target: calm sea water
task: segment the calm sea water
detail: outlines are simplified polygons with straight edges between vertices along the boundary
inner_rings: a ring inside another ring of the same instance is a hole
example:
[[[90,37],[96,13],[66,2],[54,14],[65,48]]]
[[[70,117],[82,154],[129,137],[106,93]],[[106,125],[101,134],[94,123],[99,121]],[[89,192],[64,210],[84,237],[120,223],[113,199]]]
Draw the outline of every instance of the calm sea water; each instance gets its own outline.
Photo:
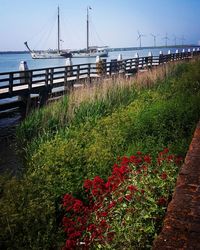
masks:
[[[0,72],[4,72],[17,71],[19,70],[19,65],[21,61],[26,61],[29,69],[45,68],[47,67],[64,66],[66,63],[66,59],[63,58],[59,59],[32,59],[30,54],[16,54],[12,53],[14,54],[0,54]],[[144,49],[140,50],[136,50],[115,52],[109,52],[109,57],[108,55],[107,61],[109,61],[112,59],[117,59],[118,55],[122,54],[123,59],[132,58],[134,57],[136,52],[141,56],[147,56],[149,51],[148,49]],[[74,65],[84,63],[94,63],[96,59],[94,58],[72,58],[72,62]],[[164,54],[167,54],[168,50],[170,49],[172,53],[175,52],[175,48],[164,48],[162,50]],[[160,50],[161,49],[153,49],[151,50],[153,54],[154,55],[158,55]]]

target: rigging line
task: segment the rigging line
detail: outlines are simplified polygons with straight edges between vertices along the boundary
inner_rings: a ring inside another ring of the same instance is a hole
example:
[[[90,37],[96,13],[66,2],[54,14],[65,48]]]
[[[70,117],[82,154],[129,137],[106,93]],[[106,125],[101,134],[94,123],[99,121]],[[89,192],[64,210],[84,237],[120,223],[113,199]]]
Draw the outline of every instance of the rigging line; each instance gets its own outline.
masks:
[[[48,38],[50,33],[51,33],[52,30],[55,25],[55,21],[53,25],[53,26],[50,27],[50,29],[45,31],[38,41],[35,47],[37,48],[41,47],[40,48],[44,49],[45,48],[44,44],[45,46],[47,39]]]
[[[57,23],[55,20],[54,25],[55,26],[52,26],[48,33],[47,32],[46,39],[44,41],[44,49],[46,44],[47,46],[47,41],[51,40],[49,39],[52,34],[52,31],[56,29],[53,27],[55,27]],[[57,35],[55,35],[55,48],[57,44],[56,38],[57,40]]]
[[[28,41],[30,41],[39,34],[42,33],[44,32],[42,31],[46,30],[46,27],[50,25],[48,24],[53,21],[52,20],[56,19],[55,18],[54,15],[52,18],[52,16],[43,24],[45,25],[43,25],[39,27],[38,26],[39,30],[36,31],[38,32],[36,32],[30,36],[27,40]]]
[[[64,41],[67,40],[65,41],[69,41],[69,38],[70,36],[70,40],[72,44],[73,42],[71,41],[71,37],[74,41],[75,40],[81,41],[81,39],[82,41],[81,36],[79,36],[75,31],[74,33],[74,29],[71,33],[71,29],[68,28],[67,36],[65,36],[65,38],[68,38],[68,39],[64,39]],[[61,16],[62,20],[62,27],[64,23],[64,27],[71,27],[69,28],[73,27],[73,26],[69,19],[67,19],[67,21],[65,16]],[[64,37],[61,36],[61,39],[64,38]],[[63,29],[61,30],[65,30],[67,29]],[[68,42],[67,44],[69,44]]]
[[[50,29],[52,29],[52,26],[55,26],[55,22],[56,18],[55,17],[55,13],[51,18],[47,19],[49,20],[49,22],[44,24],[40,30],[41,31],[36,34],[41,34],[40,38],[39,35],[38,37],[39,39],[36,40],[35,38],[35,46],[34,44],[33,48],[37,48],[41,47],[42,48],[43,43],[44,45],[44,40],[47,35],[48,34]],[[41,46],[38,46],[39,45]]]
[[[92,21],[91,19],[90,24],[91,22],[92,29],[94,29],[95,34],[100,42],[102,43],[102,45],[106,43],[100,38],[100,37],[93,22]]]

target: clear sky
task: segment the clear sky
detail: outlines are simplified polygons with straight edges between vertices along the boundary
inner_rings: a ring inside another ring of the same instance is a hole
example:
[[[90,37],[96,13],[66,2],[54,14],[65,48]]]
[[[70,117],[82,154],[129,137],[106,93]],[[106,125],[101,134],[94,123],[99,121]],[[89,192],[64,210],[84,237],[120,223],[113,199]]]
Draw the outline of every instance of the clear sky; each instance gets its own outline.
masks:
[[[87,6],[91,6],[90,15],[91,26],[90,27],[90,45],[107,45],[111,47],[120,47],[139,46],[138,31],[145,35],[142,38],[142,46],[153,46],[153,37],[151,33],[157,35],[157,45],[165,45],[164,38],[167,32],[169,39],[167,44],[175,44],[174,36],[176,36],[176,43],[181,45],[182,41],[180,38],[184,36],[184,44],[200,44],[200,0],[0,0],[0,51],[7,50],[25,50],[24,41],[28,41],[31,48],[36,49],[41,49],[56,48],[57,44],[56,42],[57,36],[56,25],[57,6],[60,5],[61,32],[62,48],[69,48],[73,49],[86,47],[86,12]]]

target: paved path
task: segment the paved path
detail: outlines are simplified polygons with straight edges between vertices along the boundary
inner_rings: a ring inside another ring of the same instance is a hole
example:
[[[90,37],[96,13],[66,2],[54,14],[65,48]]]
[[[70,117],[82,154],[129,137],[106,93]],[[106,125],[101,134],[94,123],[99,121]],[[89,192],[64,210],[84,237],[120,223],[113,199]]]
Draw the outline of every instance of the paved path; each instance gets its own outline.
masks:
[[[186,156],[185,161],[182,167],[177,180],[176,187],[174,193],[173,198],[168,207],[167,212],[162,231],[158,237],[154,242],[153,250],[163,249],[161,250],[170,249],[175,249],[200,250],[200,122],[199,122],[195,131],[193,139],[190,145],[189,150]]]

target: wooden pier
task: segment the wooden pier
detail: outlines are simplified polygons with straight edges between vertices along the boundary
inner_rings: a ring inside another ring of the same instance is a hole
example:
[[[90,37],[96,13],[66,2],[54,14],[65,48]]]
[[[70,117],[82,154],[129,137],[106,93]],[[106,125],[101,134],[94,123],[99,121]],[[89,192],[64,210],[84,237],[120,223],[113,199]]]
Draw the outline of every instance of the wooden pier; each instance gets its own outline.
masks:
[[[193,49],[194,50],[185,52],[169,53],[165,55],[161,53],[159,56],[154,56],[150,53],[145,57],[136,57],[129,59],[122,60],[122,59],[111,60],[110,62],[106,62],[106,60],[100,59],[100,61],[96,63],[91,63],[58,67],[53,67],[30,70],[0,73],[0,100],[6,100],[0,106],[0,111],[11,108],[14,108],[22,102],[25,106],[33,95],[37,95],[39,100],[39,105],[45,104],[49,97],[54,93],[64,94],[74,87],[77,83],[81,84],[85,83],[90,84],[94,78],[109,77],[113,75],[120,75],[128,77],[134,74],[141,69],[147,69],[173,61],[185,60],[200,55],[200,51]],[[14,101],[9,101],[14,97],[18,98]]]

